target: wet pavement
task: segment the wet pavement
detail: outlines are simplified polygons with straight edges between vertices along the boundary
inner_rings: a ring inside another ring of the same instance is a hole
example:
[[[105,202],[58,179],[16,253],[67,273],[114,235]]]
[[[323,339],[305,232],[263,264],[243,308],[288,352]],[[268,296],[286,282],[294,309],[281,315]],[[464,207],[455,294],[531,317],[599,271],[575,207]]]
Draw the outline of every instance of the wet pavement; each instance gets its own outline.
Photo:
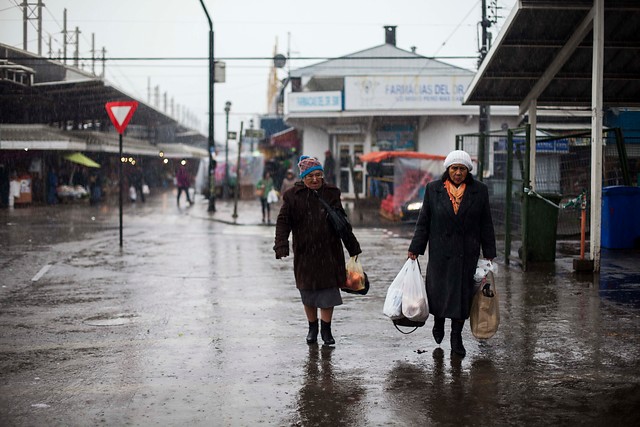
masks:
[[[404,262],[413,227],[379,221],[375,211],[360,212],[349,207],[363,251],[362,262],[373,286],[368,296],[344,295],[344,305],[336,308],[333,328],[337,343],[333,348],[305,345],[306,322],[293,281],[292,259],[276,260],[272,250],[274,227],[262,223],[258,201],[240,201],[234,220],[232,202],[218,201],[216,214],[207,214],[207,202],[199,198],[194,206],[177,208],[171,192],[151,196],[145,204],[125,205],[123,248],[118,245],[118,207],[75,204],[0,210],[0,426],[85,425],[319,426],[530,425],[640,425],[640,276],[637,251],[603,251],[602,274],[578,275],[571,270],[577,247],[573,242],[560,242],[557,262],[536,266],[524,274],[518,266],[500,264],[497,279],[502,319],[498,333],[486,342],[473,339],[467,323],[463,335],[468,354],[463,360],[451,354],[447,337],[439,347],[431,337],[432,320],[411,335],[401,335],[381,313],[386,289]]]

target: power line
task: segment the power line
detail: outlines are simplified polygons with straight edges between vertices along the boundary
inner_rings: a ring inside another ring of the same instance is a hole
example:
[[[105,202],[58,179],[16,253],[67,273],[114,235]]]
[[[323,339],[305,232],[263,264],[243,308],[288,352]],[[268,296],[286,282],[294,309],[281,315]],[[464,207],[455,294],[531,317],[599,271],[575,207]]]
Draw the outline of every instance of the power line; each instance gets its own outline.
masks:
[[[423,56],[407,57],[385,56],[370,56],[348,57],[296,57],[286,58],[289,60],[314,60],[318,61],[339,60],[355,61],[362,60],[395,60],[399,61],[412,60],[425,60],[462,59],[475,59],[477,56],[459,55],[451,56]],[[210,59],[207,57],[105,57],[104,61],[204,61]],[[274,57],[216,57],[215,60],[234,61],[242,61],[267,60],[272,61]],[[5,59],[14,60],[20,59],[25,61],[42,59],[40,58],[34,58],[12,57],[10,56]],[[91,60],[91,57],[79,57],[78,60]],[[77,58],[71,57],[59,58],[61,60],[71,60]]]

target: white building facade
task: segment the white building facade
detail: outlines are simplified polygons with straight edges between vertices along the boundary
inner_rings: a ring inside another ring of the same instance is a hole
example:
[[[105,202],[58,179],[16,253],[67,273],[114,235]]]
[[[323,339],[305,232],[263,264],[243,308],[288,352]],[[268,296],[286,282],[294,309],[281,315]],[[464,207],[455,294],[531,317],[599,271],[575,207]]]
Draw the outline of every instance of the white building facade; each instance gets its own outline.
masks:
[[[336,183],[346,197],[353,197],[356,192],[361,196],[367,196],[367,178],[366,165],[361,162],[358,155],[374,151],[416,151],[430,154],[445,155],[455,148],[456,135],[479,132],[479,107],[462,105],[463,97],[475,73],[395,47],[395,27],[385,27],[386,35],[385,44],[336,59],[291,71],[290,76],[294,90],[287,94],[285,105],[285,122],[296,129],[302,137],[302,153],[324,160],[327,149],[332,152],[336,161]],[[515,127],[518,123],[517,109],[510,107],[494,107],[491,119],[494,128]]]

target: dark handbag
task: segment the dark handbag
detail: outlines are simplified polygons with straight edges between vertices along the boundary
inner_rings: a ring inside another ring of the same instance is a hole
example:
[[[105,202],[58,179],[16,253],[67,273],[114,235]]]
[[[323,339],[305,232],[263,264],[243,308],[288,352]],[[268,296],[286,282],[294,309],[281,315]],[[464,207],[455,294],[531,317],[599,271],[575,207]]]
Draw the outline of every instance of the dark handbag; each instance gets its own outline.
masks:
[[[424,321],[416,321],[410,320],[405,317],[400,318],[392,320],[394,325],[398,331],[404,334],[409,334],[413,332],[418,328],[424,326],[426,322]],[[415,328],[408,332],[405,332],[399,328],[399,326]]]
[[[334,209],[314,191],[314,193],[327,212],[327,217],[329,222],[336,233],[340,238],[344,241],[348,240],[351,234],[352,230],[351,225],[345,215],[341,212]]]

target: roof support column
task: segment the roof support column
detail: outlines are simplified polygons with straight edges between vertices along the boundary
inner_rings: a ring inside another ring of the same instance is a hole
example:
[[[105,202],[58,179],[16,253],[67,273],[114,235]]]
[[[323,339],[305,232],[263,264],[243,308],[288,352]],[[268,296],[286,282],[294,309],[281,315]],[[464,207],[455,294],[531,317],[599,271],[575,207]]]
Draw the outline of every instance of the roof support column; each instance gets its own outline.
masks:
[[[528,113],[529,118],[530,130],[529,138],[530,138],[529,178],[530,177],[529,188],[535,191],[536,187],[535,183],[536,177],[536,164],[537,142],[537,98],[530,101]]]
[[[591,196],[590,205],[591,209],[590,226],[590,258],[594,263],[594,272],[600,271],[601,227],[602,168],[603,152],[603,76],[604,32],[604,0],[594,0],[594,5],[592,69],[592,96],[591,167]]]

